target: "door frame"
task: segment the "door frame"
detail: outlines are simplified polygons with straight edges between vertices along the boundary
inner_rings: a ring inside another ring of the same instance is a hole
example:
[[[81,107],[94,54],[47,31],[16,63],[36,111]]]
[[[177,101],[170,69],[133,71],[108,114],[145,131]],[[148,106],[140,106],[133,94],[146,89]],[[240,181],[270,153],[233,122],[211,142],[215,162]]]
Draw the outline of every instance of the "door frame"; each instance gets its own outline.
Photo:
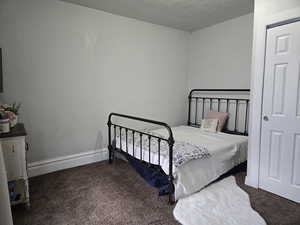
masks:
[[[285,21],[292,20],[296,18],[300,18],[300,7],[284,11],[279,13],[268,16],[262,19],[260,18],[255,19],[254,24],[254,38],[253,42],[254,44],[252,54],[251,82],[250,106],[249,131],[248,157],[247,172],[245,183],[250,186],[257,188],[259,187],[259,168],[260,162],[261,142],[262,110],[263,93],[264,81],[265,57],[266,43],[267,31],[268,27],[280,23],[284,23]]]

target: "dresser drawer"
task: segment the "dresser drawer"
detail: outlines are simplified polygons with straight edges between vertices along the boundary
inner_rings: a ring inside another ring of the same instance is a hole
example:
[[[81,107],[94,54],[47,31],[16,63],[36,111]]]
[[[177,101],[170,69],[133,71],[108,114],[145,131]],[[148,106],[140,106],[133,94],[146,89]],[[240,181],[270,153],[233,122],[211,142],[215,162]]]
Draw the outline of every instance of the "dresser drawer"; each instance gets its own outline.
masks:
[[[11,140],[5,140],[1,141],[3,154],[6,168],[7,176],[8,181],[21,179],[22,178],[27,178],[26,175],[26,171],[25,150],[25,140],[21,139],[13,139]]]

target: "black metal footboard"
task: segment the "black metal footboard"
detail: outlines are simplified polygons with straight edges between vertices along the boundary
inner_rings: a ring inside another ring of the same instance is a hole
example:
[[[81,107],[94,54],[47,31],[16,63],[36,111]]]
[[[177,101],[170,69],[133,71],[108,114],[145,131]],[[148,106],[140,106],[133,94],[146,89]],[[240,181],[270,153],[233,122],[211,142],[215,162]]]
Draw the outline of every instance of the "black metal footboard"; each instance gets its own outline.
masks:
[[[169,125],[163,122],[136,117],[128,115],[121,114],[115,113],[110,113],[109,116],[107,126],[108,124],[108,141],[109,159],[109,163],[112,163],[114,156],[114,152],[118,151],[122,151],[128,154],[128,138],[131,134],[132,140],[132,156],[137,159],[144,162],[151,164],[156,164],[160,166],[161,153],[160,151],[161,141],[164,141],[168,143],[169,151],[169,172],[168,176],[169,186],[171,190],[169,190],[169,203],[174,203],[174,187],[173,180],[174,182],[173,171],[173,151],[174,139],[172,131]],[[120,117],[132,120],[139,121],[156,125],[166,128],[168,132],[168,138],[158,136],[134,129],[116,124],[112,122],[112,117]],[[157,150],[158,158],[158,162],[151,162],[151,144],[150,144],[153,139],[157,140],[158,152]],[[142,150],[143,152],[142,145],[143,137],[147,137],[149,144],[149,156],[148,160],[142,157]],[[140,144],[139,149],[135,149],[135,135],[138,134]],[[124,150],[122,144],[122,130],[125,131],[125,138],[126,146]],[[120,143],[117,149],[116,142],[116,138],[120,138]],[[140,158],[135,156],[135,151],[140,151]],[[113,134],[111,133],[113,128]],[[116,136],[119,135],[119,137]]]

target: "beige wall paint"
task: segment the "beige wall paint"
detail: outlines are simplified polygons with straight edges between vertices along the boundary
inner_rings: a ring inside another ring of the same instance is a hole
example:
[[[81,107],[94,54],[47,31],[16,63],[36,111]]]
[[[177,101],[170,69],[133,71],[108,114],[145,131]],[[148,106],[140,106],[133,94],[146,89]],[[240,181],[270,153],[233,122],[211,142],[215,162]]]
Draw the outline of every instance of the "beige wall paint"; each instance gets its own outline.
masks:
[[[189,89],[196,88],[250,88],[251,59],[253,20],[253,14],[249,14],[244,16],[229,20],[219,24],[209,27],[200,30],[192,33],[190,39],[188,83]]]
[[[31,148],[29,152],[29,162],[53,158],[106,147],[107,133],[106,125],[108,113],[113,111],[165,121],[173,125],[183,124],[186,120],[187,44],[189,33],[161,26],[151,24],[59,1],[37,0],[18,1],[14,0],[3,0],[0,4],[0,45],[3,49],[4,77],[4,92],[1,96],[2,101],[8,102],[17,101],[22,102],[21,119],[25,124],[28,131]]]
[[[2,102],[22,101],[21,119],[25,124],[28,131],[31,148],[29,155],[29,162],[33,162],[103,148],[107,143],[106,123],[108,114],[113,111],[160,120],[173,125],[185,124],[187,115],[187,92],[192,88],[249,88],[249,68],[251,55],[250,51],[252,39],[252,14],[247,15],[191,33],[177,30],[103,12],[59,1],[35,0],[22,1],[12,0],[3,0],[0,4],[0,45],[3,49],[4,77],[4,93],[0,95]]]

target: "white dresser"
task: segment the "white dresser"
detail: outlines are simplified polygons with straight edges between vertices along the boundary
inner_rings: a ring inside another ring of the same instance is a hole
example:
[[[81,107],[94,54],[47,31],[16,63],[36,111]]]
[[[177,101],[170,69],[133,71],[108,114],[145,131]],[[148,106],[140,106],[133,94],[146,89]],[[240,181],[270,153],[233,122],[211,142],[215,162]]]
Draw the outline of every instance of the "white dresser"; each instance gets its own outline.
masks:
[[[7,176],[11,205],[24,204],[28,207],[30,206],[29,197],[29,191],[27,169],[27,164],[26,157],[27,147],[25,137],[26,139],[26,132],[23,124],[18,124],[13,128],[12,128],[10,133],[0,134],[0,139],[2,147]]]

